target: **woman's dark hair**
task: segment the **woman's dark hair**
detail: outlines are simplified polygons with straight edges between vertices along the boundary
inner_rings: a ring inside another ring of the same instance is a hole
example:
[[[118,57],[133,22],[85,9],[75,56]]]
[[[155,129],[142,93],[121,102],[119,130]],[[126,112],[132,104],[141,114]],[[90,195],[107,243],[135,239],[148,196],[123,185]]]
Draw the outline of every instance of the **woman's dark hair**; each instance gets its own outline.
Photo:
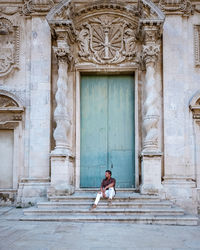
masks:
[[[112,172],[109,170],[104,171],[108,173],[111,175],[112,175]]]

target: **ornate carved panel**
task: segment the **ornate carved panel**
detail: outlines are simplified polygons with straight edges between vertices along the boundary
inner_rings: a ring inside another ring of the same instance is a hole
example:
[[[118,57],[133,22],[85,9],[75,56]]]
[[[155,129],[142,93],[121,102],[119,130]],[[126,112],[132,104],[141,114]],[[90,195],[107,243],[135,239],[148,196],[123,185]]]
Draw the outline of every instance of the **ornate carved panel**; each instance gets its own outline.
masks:
[[[85,22],[78,27],[78,38],[79,54],[79,58],[84,61],[88,61],[93,62],[99,64],[115,64],[123,62],[127,60],[132,60],[136,57],[137,45],[137,26],[123,18],[112,15],[105,15],[103,14],[90,18]]]
[[[195,64],[196,66],[200,66],[200,25],[195,25],[194,28],[194,37],[195,53]]]
[[[132,64],[138,64],[141,58],[142,40],[142,36],[141,27],[145,24],[152,24],[161,27],[164,20],[164,16],[161,10],[150,1],[146,0],[141,0],[138,4],[134,3],[129,3],[128,5],[122,1],[110,0],[98,1],[94,1],[90,4],[82,3],[78,3],[75,1],[71,1],[65,0],[51,10],[47,16],[47,19],[51,27],[53,36],[56,39],[58,48],[63,44],[62,40],[68,43],[70,54],[75,59],[75,63],[90,63],[102,65],[127,63]]]
[[[12,69],[14,68],[18,68],[19,58],[19,31],[18,26],[14,26],[11,21],[5,18],[0,18],[0,77],[9,74]]]

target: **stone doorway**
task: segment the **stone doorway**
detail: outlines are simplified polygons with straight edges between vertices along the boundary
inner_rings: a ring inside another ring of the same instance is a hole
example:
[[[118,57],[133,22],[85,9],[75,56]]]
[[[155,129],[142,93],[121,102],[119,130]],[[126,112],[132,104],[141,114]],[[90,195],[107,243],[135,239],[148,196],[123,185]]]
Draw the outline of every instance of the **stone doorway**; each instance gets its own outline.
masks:
[[[161,85],[161,70],[156,71],[156,67],[161,65],[160,54],[161,35],[164,16],[161,10],[151,2],[143,0],[138,3],[129,4],[128,9],[126,1],[97,1],[85,3],[79,3],[65,0],[51,10],[47,17],[53,36],[53,49],[57,58],[58,70],[57,91],[55,97],[56,105],[54,113],[54,119],[56,127],[53,133],[55,144],[55,148],[51,154],[51,194],[58,192],[55,190],[61,190],[70,194],[74,192],[75,188],[79,187],[79,182],[77,179],[80,166],[80,153],[77,148],[77,138],[80,138],[80,133],[77,129],[80,125],[80,120],[77,115],[81,113],[74,97],[80,97],[80,89],[77,88],[77,79],[80,78],[80,72],[99,72],[138,71],[138,80],[142,85],[141,94],[138,101],[140,104],[140,120],[137,125],[141,128],[138,137],[138,153],[137,163],[141,168],[141,183],[136,182],[136,187],[140,189],[142,193],[157,193],[161,187],[161,166],[162,160],[161,143],[162,133],[160,124],[161,112],[161,98],[159,90]]]

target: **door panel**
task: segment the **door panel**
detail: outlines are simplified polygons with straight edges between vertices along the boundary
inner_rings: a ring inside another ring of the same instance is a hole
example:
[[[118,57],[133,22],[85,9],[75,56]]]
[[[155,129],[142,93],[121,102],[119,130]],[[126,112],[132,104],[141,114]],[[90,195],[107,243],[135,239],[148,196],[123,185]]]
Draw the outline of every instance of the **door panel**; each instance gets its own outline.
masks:
[[[108,121],[108,138],[109,164],[108,168],[112,170],[114,176],[117,180],[117,187],[132,187],[134,183],[134,159],[134,119],[134,90],[133,77],[128,75],[124,75],[120,76],[108,76],[109,95],[108,102],[109,102]]]
[[[83,76],[81,84],[81,183],[80,181],[81,187],[98,187],[107,166],[107,98],[107,80],[106,76],[99,77],[97,76]]]
[[[111,75],[109,76],[83,76],[81,80],[81,157],[80,162],[81,176],[80,181],[81,187],[99,187],[106,169],[110,169],[113,173],[113,177],[117,179],[117,187],[121,187],[126,188],[134,186],[134,85],[133,76],[128,75],[116,76]]]
[[[127,188],[134,187],[134,175],[133,168],[134,162],[133,151],[123,150],[114,150],[116,151],[111,151],[109,155],[110,166],[114,166],[109,169],[113,172],[112,173],[113,177],[116,178],[116,186],[122,188]]]

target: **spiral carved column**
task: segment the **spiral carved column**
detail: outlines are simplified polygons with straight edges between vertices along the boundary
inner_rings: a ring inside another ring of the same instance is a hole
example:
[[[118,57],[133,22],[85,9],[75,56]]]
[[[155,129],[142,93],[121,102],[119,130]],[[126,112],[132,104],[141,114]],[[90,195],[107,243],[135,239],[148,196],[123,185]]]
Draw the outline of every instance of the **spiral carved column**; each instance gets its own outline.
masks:
[[[74,193],[73,176],[74,175],[72,162],[73,158],[71,151],[71,122],[69,112],[69,106],[68,93],[69,85],[68,68],[70,49],[66,41],[57,41],[58,46],[53,48],[58,60],[58,72],[57,89],[55,97],[56,103],[56,107],[54,113],[54,119],[56,123],[56,127],[54,131],[53,135],[55,142],[55,148],[51,154],[51,186],[48,191],[48,196],[61,195],[65,195]]]
[[[161,109],[161,98],[160,94],[161,82],[157,81],[155,77],[156,69],[158,58],[160,51],[160,46],[161,45],[157,44],[158,40],[158,32],[159,27],[150,24],[144,26],[143,29],[145,39],[144,40],[145,42],[143,46],[143,60],[146,68],[144,88],[143,120],[143,146],[141,155],[142,179],[141,192],[148,194],[154,194],[159,193],[162,188],[161,180],[162,154],[160,150],[161,133],[160,119],[162,110]]]
[[[157,152],[158,150],[158,135],[159,137],[158,125],[160,113],[159,112],[159,95],[157,86],[155,78],[155,63],[156,63],[159,52],[159,46],[155,44],[154,45],[150,44],[151,45],[144,45],[143,47],[143,51],[144,59],[146,66],[145,87],[145,91],[144,114],[144,118],[143,125],[144,131],[143,152]]]
[[[57,48],[58,47],[54,48],[54,50],[58,58],[58,72],[57,91],[55,97],[56,103],[56,107],[54,113],[54,119],[56,123],[56,127],[53,134],[55,141],[56,144],[55,151],[61,153],[65,153],[69,154],[70,152],[70,132],[71,124],[68,111],[68,100],[67,96],[68,88],[68,64],[66,58],[66,57],[69,52],[67,47],[65,48]]]

